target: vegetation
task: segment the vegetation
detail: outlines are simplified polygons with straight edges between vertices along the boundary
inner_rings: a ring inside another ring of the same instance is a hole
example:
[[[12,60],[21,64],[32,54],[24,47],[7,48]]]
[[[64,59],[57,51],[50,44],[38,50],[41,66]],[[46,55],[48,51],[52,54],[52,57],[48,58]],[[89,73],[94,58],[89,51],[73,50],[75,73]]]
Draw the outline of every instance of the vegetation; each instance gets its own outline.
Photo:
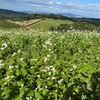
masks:
[[[100,29],[100,19],[78,18],[69,18],[61,15],[53,14],[27,14],[17,13],[12,11],[0,10],[0,100],[100,100],[100,33],[99,35]],[[28,25],[32,24],[33,19],[46,19],[29,27]],[[39,31],[35,29],[42,29],[47,30],[45,31]],[[13,22],[16,20],[20,25],[18,25]],[[37,32],[30,32],[32,28]],[[20,26],[24,24],[27,29]],[[48,31],[49,30],[54,30],[52,31]],[[11,21],[6,21],[9,20]]]
[[[85,21],[85,22],[93,24],[98,26],[99,24],[100,26],[100,19],[92,18],[79,18],[74,20],[75,21]]]
[[[61,15],[55,14],[38,14],[36,13],[30,14],[19,12],[11,11],[13,10],[0,9],[0,19],[5,20],[9,19],[15,21],[15,20],[20,21],[25,21],[35,19],[39,19],[44,18],[42,19],[47,18],[59,19],[63,19],[64,20],[65,19],[70,20],[73,18],[66,17]]]
[[[59,20],[55,19],[57,20],[53,19],[44,19],[46,20],[42,20],[41,22],[34,24],[31,26],[29,27],[36,30],[38,29],[41,30],[41,29],[45,30],[49,30],[49,28],[53,26],[56,27],[60,25],[61,24],[65,24],[65,23],[69,24],[74,23],[72,21],[64,20],[57,19]]]
[[[85,31],[85,30],[90,31],[94,31],[94,30],[98,32],[100,32],[100,26],[98,26],[94,24],[83,21],[77,21],[75,22],[71,23],[73,24],[61,24],[57,27],[53,26],[52,28],[51,26],[49,30],[54,31],[54,30],[59,31],[66,31],[70,29],[78,30]]]
[[[54,100],[99,100],[100,96],[100,34],[95,32],[72,31],[68,31],[64,33],[58,32],[52,32],[48,31],[44,32],[38,32],[34,33],[28,32],[21,30],[14,30],[16,29],[8,30],[1,30],[0,28],[0,100]]]
[[[28,14],[19,12],[11,11],[13,10],[8,10],[0,9],[0,20],[2,20],[6,22],[3,23],[2,21],[1,21],[2,25],[0,25],[0,27],[5,27],[5,29],[8,25],[8,29],[10,26],[10,28],[19,27],[19,26],[9,22],[7,22],[6,21],[7,20],[18,21],[23,23],[23,21],[29,21],[35,19],[47,19],[43,21],[32,26],[30,27],[34,29],[39,29],[37,28],[41,29],[48,30],[58,30],[62,31],[62,30],[66,31],[70,29],[71,27],[71,29],[80,30],[88,30],[90,31],[97,30],[99,33],[100,29],[100,19],[88,18],[71,18],[64,16],[56,14],[38,14],[36,13],[32,14]],[[68,24],[70,23],[71,25]],[[5,25],[3,24],[5,23]]]
[[[36,19],[40,19],[43,18],[41,19],[48,18],[58,19],[65,20],[72,20],[72,18],[66,17],[61,15],[55,14],[39,14],[35,13],[33,14],[28,14],[24,16],[21,17],[22,20],[27,20]]]
[[[17,20],[21,17],[26,15],[26,13],[19,12],[11,11],[13,10],[0,9],[0,19],[3,20],[9,20],[7,19],[13,20]]]
[[[0,28],[10,29],[15,28],[22,28],[22,26],[14,23],[9,22],[5,20],[0,20]]]

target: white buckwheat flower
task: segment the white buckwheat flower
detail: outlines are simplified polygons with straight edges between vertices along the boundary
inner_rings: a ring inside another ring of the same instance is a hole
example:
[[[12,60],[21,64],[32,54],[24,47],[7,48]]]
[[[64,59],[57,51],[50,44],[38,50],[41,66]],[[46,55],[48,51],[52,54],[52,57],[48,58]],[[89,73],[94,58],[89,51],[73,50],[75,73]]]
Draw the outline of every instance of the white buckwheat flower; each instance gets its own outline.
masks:
[[[60,85],[62,81],[63,83],[63,79],[60,79],[58,82]]]
[[[45,62],[49,59],[45,57],[44,59],[44,63]]]
[[[3,50],[7,48],[7,44],[5,43],[3,44],[2,45],[1,50]]]
[[[26,97],[26,100],[30,100],[30,98],[28,97]]]
[[[52,77],[52,80],[56,79],[54,78],[56,77]]]
[[[10,69],[14,68],[14,66],[9,66],[9,70]]]
[[[1,62],[4,60],[0,60],[0,69],[1,69],[3,65],[4,67],[4,63]]]
[[[44,42],[46,43],[44,44],[48,45],[52,45],[52,42],[51,44],[50,39]]]
[[[48,59],[50,56],[51,55],[47,55]]]
[[[73,64],[73,68],[76,69],[78,67],[74,65]]]
[[[12,55],[13,56],[17,55],[16,54],[15,51]]]

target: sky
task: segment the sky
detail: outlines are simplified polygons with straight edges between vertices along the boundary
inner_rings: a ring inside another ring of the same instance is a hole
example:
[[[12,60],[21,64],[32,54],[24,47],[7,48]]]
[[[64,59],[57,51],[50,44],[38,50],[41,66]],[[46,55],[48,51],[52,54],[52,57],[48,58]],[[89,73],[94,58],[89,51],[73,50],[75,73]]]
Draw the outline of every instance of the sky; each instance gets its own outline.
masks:
[[[83,16],[84,17],[99,18],[100,18],[100,0],[0,0],[0,8],[3,9],[7,9],[17,11],[29,11],[38,12],[36,11],[43,12],[58,13],[70,13]]]

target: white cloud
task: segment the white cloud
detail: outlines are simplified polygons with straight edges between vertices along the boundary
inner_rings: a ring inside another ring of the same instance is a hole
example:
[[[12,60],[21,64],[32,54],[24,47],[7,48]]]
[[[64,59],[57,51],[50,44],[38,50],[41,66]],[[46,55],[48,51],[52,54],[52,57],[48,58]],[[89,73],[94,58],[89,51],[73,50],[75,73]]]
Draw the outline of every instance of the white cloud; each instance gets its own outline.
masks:
[[[59,0],[59,2],[55,0],[0,0],[1,5],[2,4],[7,3],[9,3],[10,7],[11,9],[11,5],[10,4],[17,4],[14,6],[21,5],[22,5],[25,11],[26,10],[27,10],[27,9],[33,11],[31,10],[36,11],[39,10],[37,11],[42,11],[43,13],[43,11],[55,13],[74,13],[80,15],[88,16],[93,17],[99,16],[100,18],[100,4],[82,4],[78,3],[66,2],[60,2]],[[24,8],[26,7],[26,9]]]
[[[36,7],[41,7],[42,9],[40,10],[45,11],[46,9],[49,13],[49,11],[59,13],[59,12],[74,13],[86,16],[91,14],[95,15],[97,12],[97,15],[100,15],[99,11],[100,13],[100,5],[98,4],[82,4],[78,3],[64,2],[56,2],[52,0],[43,0],[45,1],[39,0],[34,0],[36,1],[28,0],[31,1],[31,4],[29,6],[31,5],[32,8],[32,5],[34,6],[33,7],[35,6],[33,5],[34,4],[38,5],[40,5]],[[32,4],[32,3],[33,1],[33,4]]]

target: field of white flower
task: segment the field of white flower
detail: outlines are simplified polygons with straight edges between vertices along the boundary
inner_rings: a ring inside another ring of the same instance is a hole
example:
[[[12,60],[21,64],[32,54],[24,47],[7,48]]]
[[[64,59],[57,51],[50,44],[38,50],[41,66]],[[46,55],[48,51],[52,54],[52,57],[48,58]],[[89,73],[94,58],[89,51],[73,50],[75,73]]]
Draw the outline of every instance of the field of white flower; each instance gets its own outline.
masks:
[[[47,31],[45,32],[38,32],[34,33],[23,30],[16,30],[12,29],[10,30],[6,30],[0,29],[0,100],[100,100],[100,33],[85,31],[87,32],[79,31],[69,31],[61,33],[59,32],[51,32]]]

